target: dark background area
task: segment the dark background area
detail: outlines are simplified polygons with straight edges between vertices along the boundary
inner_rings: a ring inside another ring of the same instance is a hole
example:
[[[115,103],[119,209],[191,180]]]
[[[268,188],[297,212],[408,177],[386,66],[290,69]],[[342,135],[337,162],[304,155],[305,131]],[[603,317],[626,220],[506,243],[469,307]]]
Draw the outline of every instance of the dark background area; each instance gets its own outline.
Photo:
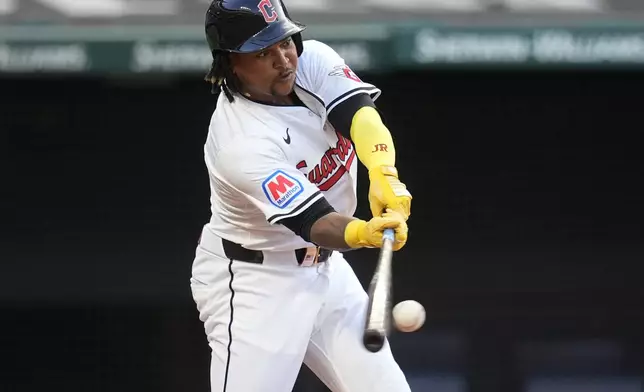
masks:
[[[641,123],[644,98],[644,73],[621,71],[449,71],[361,74],[384,90],[378,104],[395,138],[401,177],[414,195],[408,245],[395,256],[395,300],[416,299],[429,311],[425,328],[414,334],[395,333],[391,339],[396,356],[410,377],[436,376],[433,380],[461,379],[468,391],[526,391],[534,374],[624,377],[644,375],[644,316],[640,264],[644,258]],[[198,76],[141,78],[0,76],[0,145],[2,182],[0,186],[0,347],[6,364],[0,368],[0,391],[38,391],[58,388],[69,391],[207,391],[209,351],[189,290],[190,266],[201,227],[209,218],[209,190],[202,149],[214,103],[207,86]],[[375,263],[375,251],[365,250],[346,254],[364,285],[368,282]],[[359,216],[367,217],[367,179],[361,167]],[[306,370],[295,390],[324,391]]]

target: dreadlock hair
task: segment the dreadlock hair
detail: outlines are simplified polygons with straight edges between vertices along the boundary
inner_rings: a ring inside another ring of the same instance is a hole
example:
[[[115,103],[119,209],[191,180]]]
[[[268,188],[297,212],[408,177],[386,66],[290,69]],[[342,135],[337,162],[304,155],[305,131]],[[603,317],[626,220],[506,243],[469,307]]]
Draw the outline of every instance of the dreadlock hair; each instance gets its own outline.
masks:
[[[217,95],[223,92],[231,104],[234,100],[233,93],[240,93],[240,84],[238,78],[234,75],[230,60],[230,54],[227,52],[213,51],[213,60],[211,68],[205,79],[208,82],[212,84],[212,94]]]

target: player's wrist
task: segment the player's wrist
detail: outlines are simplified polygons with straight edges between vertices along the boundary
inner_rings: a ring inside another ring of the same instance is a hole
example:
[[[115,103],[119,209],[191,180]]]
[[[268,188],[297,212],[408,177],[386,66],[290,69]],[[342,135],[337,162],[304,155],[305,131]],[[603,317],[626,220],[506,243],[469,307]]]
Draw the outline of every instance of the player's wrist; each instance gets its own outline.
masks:
[[[386,176],[390,176],[398,178],[398,172],[397,168],[393,165],[385,164],[380,164],[370,168],[368,171],[370,179],[374,179],[375,177]]]
[[[363,220],[359,219],[354,219],[348,223],[345,229],[344,233],[344,237],[345,241],[349,247],[355,249],[364,247],[366,244],[363,238],[363,234],[367,226],[367,222]]]

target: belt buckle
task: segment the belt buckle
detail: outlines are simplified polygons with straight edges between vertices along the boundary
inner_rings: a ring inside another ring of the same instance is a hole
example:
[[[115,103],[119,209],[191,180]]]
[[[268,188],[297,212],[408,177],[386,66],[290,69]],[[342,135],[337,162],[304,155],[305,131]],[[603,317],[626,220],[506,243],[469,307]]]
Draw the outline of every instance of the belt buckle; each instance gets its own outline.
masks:
[[[301,264],[301,266],[311,266],[317,264],[319,260],[320,251],[320,247],[310,247],[312,248],[307,248],[305,256]]]

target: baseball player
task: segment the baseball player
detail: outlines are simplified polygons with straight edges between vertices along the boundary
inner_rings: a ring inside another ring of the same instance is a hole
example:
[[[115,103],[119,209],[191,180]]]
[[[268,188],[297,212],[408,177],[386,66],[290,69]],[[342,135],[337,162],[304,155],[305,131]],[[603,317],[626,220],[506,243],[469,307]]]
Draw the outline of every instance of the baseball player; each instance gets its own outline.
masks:
[[[340,251],[369,247],[380,247],[385,228],[395,229],[395,251],[403,247],[407,240],[411,196],[395,169],[395,151],[391,134],[382,122],[373,101],[382,93],[377,87],[362,81],[333,49],[321,42],[301,39],[305,26],[291,20],[281,0],[215,0],[207,11],[206,34],[213,56],[212,68],[207,77],[218,97],[204,149],[211,190],[211,218],[203,229],[192,267],[191,290],[211,348],[211,388],[213,392],[291,392],[303,362],[334,392],[405,392],[411,390],[387,343],[379,353],[371,353],[361,345],[368,296]],[[368,199],[373,216],[369,221],[354,218],[358,161],[368,168],[370,183]]]

